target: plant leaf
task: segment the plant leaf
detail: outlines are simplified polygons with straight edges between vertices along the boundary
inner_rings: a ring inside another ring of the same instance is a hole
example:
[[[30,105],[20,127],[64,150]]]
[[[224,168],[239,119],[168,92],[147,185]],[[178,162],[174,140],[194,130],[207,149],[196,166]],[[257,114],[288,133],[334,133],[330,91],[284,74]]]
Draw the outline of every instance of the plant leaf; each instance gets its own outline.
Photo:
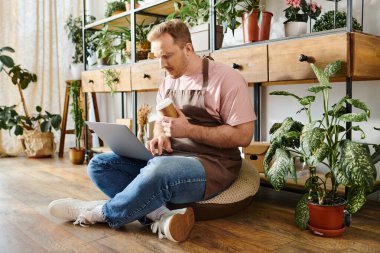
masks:
[[[367,121],[367,114],[365,113],[347,113],[340,116],[339,119],[346,122],[360,122]]]
[[[304,106],[308,105],[315,101],[315,96],[306,96],[299,100],[300,104]]]
[[[13,53],[16,51],[12,48],[7,46],[0,48],[0,52],[5,51],[7,51]]]
[[[50,121],[46,121],[42,122],[40,126],[41,132],[49,132],[50,130],[51,125]]]
[[[314,155],[317,151],[319,149],[325,149],[321,146],[324,144],[325,134],[325,130],[321,128],[315,127],[314,127],[316,122],[314,121],[304,127],[301,135],[300,142],[301,148],[306,157],[310,157]]]
[[[287,117],[283,122],[280,128],[277,129],[273,134],[270,139],[271,144],[272,143],[276,142],[281,143],[282,141],[283,136],[291,129],[294,123],[294,121],[291,117]]]
[[[346,177],[348,178],[351,185],[359,186],[371,191],[374,185],[376,178],[376,169],[371,159],[368,145],[360,143],[353,142],[349,140],[344,140],[341,145],[341,158],[342,170]]]
[[[277,147],[276,152],[274,157],[274,161],[272,165],[267,174],[268,181],[271,183],[275,190],[279,191],[279,190],[283,188],[285,184],[285,180],[291,165],[289,164],[293,163],[293,161],[290,156],[290,152],[282,149]]]
[[[325,68],[324,70],[324,74],[328,77],[329,77],[337,73],[341,68],[342,63],[341,62],[340,60],[333,62],[328,64]]]
[[[352,129],[353,131],[357,131],[361,132],[361,139],[364,139],[366,137],[365,132],[359,127],[361,126],[353,126]]]
[[[308,202],[308,198],[309,194],[304,194],[300,200],[298,202],[295,211],[295,221],[297,226],[301,229],[306,229],[309,221],[309,212],[307,204]]]
[[[346,210],[350,212],[351,214],[355,213],[365,204],[366,200],[366,195],[364,187],[356,186],[354,186],[349,188],[347,198]]]
[[[276,150],[279,146],[279,143],[275,143],[271,144],[267,151],[265,155],[263,164],[264,166],[264,172],[266,177],[269,170],[269,166],[276,152]]]
[[[290,96],[294,97],[298,100],[302,99],[298,96],[292,93],[285,91],[274,91],[268,94],[272,95],[276,95],[285,96]]]
[[[273,134],[275,131],[281,127],[282,123],[274,123],[271,128],[269,132],[269,134]]]
[[[14,62],[12,58],[6,55],[0,55],[0,62],[2,62],[6,67],[11,68],[14,66]]]
[[[319,86],[314,86],[310,87],[307,89],[309,92],[318,93],[324,90],[328,89],[332,89],[332,87],[327,85],[325,86],[317,85]]]
[[[317,78],[322,86],[329,86],[329,76],[326,75],[323,70],[322,70],[317,67],[312,63],[310,64]]]
[[[363,102],[357,99],[349,99],[351,98],[347,99],[347,102],[351,104],[352,104],[353,107],[363,110],[365,113],[366,111],[367,116],[370,117],[370,111],[366,104]]]

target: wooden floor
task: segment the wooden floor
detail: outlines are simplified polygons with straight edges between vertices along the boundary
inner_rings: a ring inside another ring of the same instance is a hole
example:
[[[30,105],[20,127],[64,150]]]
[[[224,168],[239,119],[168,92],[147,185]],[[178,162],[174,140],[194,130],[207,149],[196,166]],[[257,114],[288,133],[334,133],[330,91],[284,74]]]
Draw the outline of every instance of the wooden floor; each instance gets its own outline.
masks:
[[[294,224],[294,206],[300,195],[288,192],[276,192],[268,188],[262,187],[249,208],[236,215],[223,219],[197,222],[188,241],[179,244],[166,240],[158,240],[157,235],[152,234],[148,226],[141,226],[137,221],[118,230],[110,229],[104,224],[97,224],[88,228],[73,225],[50,216],[47,211],[47,206],[53,199],[68,197],[75,197],[89,200],[106,198],[92,184],[86,175],[86,166],[72,166],[66,158],[35,160],[21,157],[17,158],[0,158],[0,252],[135,252],[273,252],[380,252],[380,202],[371,199],[363,210],[353,217],[352,225],[341,238],[323,238],[312,234],[308,231],[300,231]],[[380,194],[376,193],[372,198],[377,200]]]

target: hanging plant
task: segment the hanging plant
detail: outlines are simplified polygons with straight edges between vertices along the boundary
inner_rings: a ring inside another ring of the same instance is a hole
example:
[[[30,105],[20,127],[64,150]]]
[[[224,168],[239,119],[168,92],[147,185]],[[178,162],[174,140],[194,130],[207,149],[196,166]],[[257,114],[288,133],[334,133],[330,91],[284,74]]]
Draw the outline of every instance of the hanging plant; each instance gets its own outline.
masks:
[[[110,88],[111,95],[112,94],[114,93],[116,89],[116,85],[119,81],[119,77],[121,72],[116,70],[117,69],[108,69],[100,71],[103,73],[104,77],[104,85]]]

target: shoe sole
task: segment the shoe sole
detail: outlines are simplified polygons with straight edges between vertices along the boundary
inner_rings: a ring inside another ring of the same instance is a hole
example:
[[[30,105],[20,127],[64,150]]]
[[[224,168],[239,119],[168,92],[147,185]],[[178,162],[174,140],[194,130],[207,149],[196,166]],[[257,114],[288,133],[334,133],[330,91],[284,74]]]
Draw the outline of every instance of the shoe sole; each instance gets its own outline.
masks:
[[[169,222],[169,226],[165,227],[170,231],[164,231],[167,238],[173,241],[177,242],[181,242],[186,240],[190,234],[195,222],[195,219],[193,209],[189,206],[184,214],[176,214],[172,216],[168,222]]]

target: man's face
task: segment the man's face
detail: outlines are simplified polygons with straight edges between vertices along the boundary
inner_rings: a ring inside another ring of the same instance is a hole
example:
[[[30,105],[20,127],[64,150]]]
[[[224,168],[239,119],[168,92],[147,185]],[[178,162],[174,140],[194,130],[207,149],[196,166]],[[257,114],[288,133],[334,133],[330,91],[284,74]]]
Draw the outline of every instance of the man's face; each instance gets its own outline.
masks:
[[[155,56],[155,57],[159,58],[161,68],[166,70],[166,71],[170,76],[171,78],[176,79],[182,76],[185,72],[188,65],[189,44],[191,49],[191,44],[189,43],[182,48],[178,45],[174,43],[174,40],[169,34],[165,33],[158,38],[152,42],[152,50]]]

